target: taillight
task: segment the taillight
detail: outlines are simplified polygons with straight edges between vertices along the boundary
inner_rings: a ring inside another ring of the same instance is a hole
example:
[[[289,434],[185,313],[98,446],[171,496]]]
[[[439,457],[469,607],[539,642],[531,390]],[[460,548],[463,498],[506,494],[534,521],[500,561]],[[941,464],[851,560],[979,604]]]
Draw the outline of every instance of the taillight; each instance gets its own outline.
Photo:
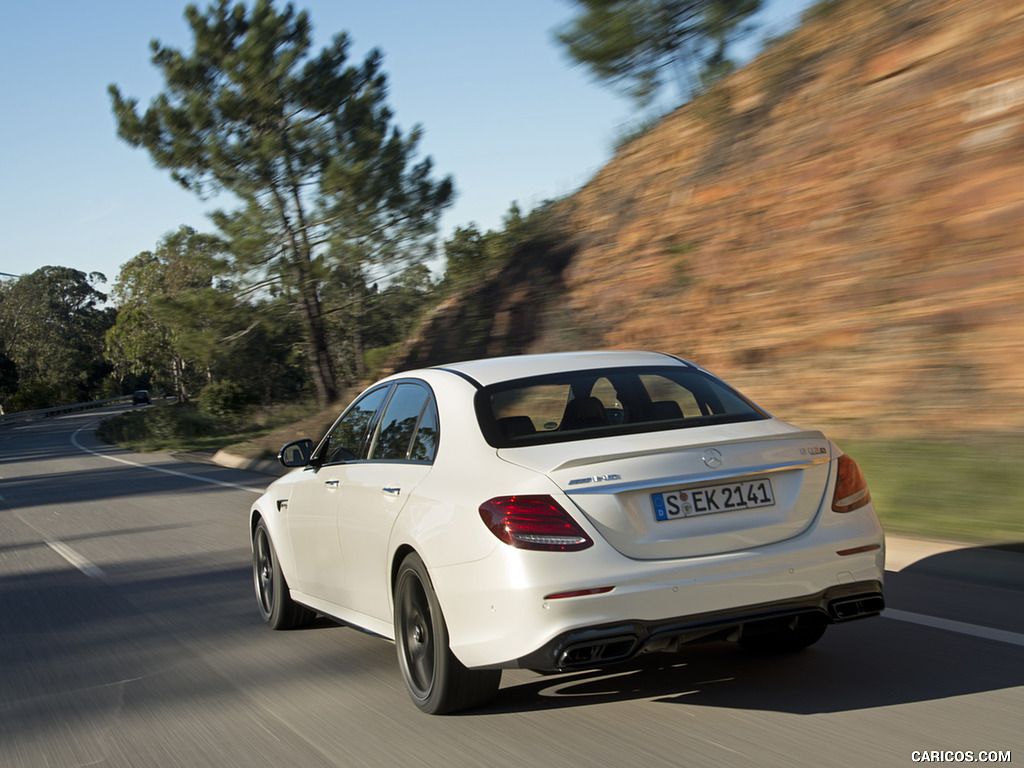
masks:
[[[866,505],[871,501],[870,494],[866,480],[857,463],[847,455],[841,455],[838,460],[838,469],[836,486],[832,506],[833,511],[843,513],[850,512]]]
[[[520,495],[494,498],[480,505],[479,512],[484,523],[499,540],[513,547],[524,549],[546,551],[578,551],[592,546],[593,542],[558,503],[549,495]]]

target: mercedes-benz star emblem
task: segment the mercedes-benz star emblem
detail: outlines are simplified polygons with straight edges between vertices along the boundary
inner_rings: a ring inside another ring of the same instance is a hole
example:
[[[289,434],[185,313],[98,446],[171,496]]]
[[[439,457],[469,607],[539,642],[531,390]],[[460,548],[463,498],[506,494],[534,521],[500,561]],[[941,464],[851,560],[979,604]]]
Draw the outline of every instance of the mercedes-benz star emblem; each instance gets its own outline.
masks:
[[[713,448],[709,448],[703,452],[702,459],[706,466],[712,469],[716,469],[722,466],[723,462],[723,458],[722,453],[717,449]]]

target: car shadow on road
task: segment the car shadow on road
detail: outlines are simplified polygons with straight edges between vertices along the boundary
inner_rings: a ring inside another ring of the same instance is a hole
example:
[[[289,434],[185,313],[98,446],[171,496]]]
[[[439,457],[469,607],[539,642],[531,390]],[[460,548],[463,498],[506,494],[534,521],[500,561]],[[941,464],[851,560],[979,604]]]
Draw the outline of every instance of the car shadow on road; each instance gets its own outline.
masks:
[[[1024,684],[1024,659],[1016,646],[880,618],[831,628],[819,645],[784,657],[750,655],[730,643],[718,643],[692,647],[677,654],[655,654],[615,668],[537,677],[525,682],[510,682],[511,677],[528,673],[506,673],[506,683],[492,704],[468,714],[484,715],[576,707],[615,702],[647,700],[663,704],[773,711],[800,714],[833,713],[949,698],[980,692],[1011,688]]]
[[[928,556],[901,569],[900,574],[951,579],[985,586],[1024,590],[1024,542],[982,546],[966,547]]]

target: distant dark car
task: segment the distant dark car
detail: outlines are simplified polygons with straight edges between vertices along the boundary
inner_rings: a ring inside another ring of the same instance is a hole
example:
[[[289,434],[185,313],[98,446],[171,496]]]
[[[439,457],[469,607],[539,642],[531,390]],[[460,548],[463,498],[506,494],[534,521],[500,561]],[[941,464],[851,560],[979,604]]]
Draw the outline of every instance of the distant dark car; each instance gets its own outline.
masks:
[[[133,393],[132,405],[151,404],[150,396],[148,390],[138,390]]]

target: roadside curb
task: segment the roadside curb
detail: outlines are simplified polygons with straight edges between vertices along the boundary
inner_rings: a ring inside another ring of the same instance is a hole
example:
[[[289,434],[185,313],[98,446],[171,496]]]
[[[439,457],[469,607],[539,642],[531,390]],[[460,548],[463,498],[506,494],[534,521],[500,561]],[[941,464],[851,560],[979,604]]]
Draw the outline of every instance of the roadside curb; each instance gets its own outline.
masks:
[[[224,450],[219,450],[212,456],[211,461],[216,464],[221,466],[280,477],[284,475],[287,471],[277,460],[263,460],[241,457],[231,454]]]
[[[886,533],[886,570],[898,572],[904,570],[925,559],[954,552],[961,552],[976,546],[968,543],[919,539],[911,537],[906,537]]]
[[[1024,590],[1024,548],[1020,547],[936,541],[886,534],[886,571],[953,579],[1000,588]],[[259,460],[240,457],[222,450],[213,455],[212,461],[221,466],[280,477],[288,471],[275,460]]]

